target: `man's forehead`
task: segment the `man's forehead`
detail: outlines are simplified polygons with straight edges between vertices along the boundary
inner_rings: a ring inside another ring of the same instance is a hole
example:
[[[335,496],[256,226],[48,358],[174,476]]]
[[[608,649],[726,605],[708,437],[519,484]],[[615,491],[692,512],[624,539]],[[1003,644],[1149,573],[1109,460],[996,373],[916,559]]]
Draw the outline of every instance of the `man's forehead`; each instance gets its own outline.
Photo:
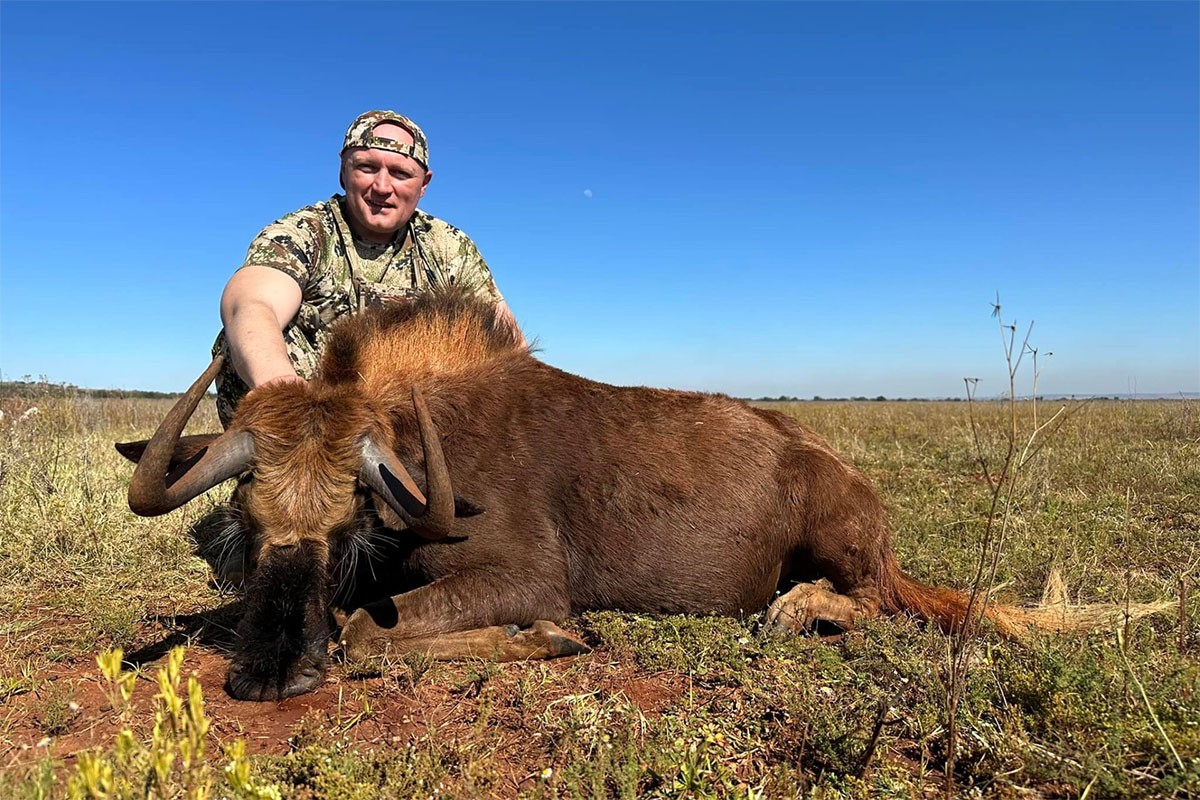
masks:
[[[371,132],[375,138],[386,139],[402,142],[411,143],[415,140],[412,133],[397,123],[393,122],[382,122],[374,127]]]
[[[401,164],[420,167],[420,162],[410,156],[403,154],[381,149],[361,147],[355,147],[346,151],[344,159],[353,164],[371,163],[384,164]]]

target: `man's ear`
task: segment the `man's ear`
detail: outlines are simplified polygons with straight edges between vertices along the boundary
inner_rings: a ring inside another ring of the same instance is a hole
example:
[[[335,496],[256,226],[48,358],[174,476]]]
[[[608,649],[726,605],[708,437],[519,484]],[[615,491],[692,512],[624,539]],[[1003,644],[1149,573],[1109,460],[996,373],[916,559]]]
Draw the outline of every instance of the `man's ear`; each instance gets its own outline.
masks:
[[[433,176],[433,172],[430,170],[426,170],[425,176],[421,190],[421,197],[423,197],[426,190]]]

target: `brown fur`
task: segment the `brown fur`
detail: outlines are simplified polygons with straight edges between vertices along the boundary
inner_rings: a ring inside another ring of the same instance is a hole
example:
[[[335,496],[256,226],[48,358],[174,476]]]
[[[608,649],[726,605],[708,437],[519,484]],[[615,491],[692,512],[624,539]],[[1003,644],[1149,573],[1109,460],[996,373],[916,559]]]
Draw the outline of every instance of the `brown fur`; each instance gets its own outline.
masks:
[[[716,395],[603,385],[561,372],[534,359],[484,306],[441,296],[425,303],[361,315],[338,327],[317,379],[304,386],[286,385],[249,397],[237,420],[270,444],[260,448],[259,489],[246,498],[250,514],[280,542],[338,530],[356,517],[353,443],[363,430],[383,428],[401,458],[420,475],[420,458],[408,389],[420,383],[440,431],[456,490],[489,510],[485,516],[457,523],[468,540],[455,547],[418,547],[408,566],[434,580],[469,574],[472,567],[504,565],[544,585],[542,605],[555,617],[592,608],[745,614],[761,610],[794,573],[829,579],[838,593],[863,597],[862,614],[911,608],[946,624],[961,615],[962,595],[920,587],[895,570],[883,507],[862,474],[839,458],[822,438],[793,420]],[[409,634],[442,632],[451,622],[421,618]],[[505,573],[487,591],[511,591],[512,577]],[[527,622],[484,614],[479,623]]]
[[[806,629],[824,620],[844,627],[884,612],[910,611],[947,629],[960,625],[967,611],[967,595],[918,583],[896,565],[884,508],[870,483],[815,433],[791,418],[717,395],[606,385],[569,374],[536,360],[486,304],[440,295],[407,307],[358,314],[337,326],[315,380],[260,388],[246,397],[231,426],[253,432],[256,465],[234,500],[258,544],[257,563],[273,566],[251,583],[252,626],[243,625],[244,648],[234,660],[238,696],[271,697],[311,689],[313,638],[325,635],[313,608],[326,608],[346,554],[389,538],[393,552],[374,557],[374,601],[350,615],[342,640],[351,657],[376,655],[388,649],[422,648],[460,632],[563,618],[589,609],[746,615],[768,608],[768,623],[786,629]],[[396,528],[399,519],[357,485],[362,436],[369,435],[395,452],[415,477],[424,474],[410,389],[419,384],[438,430],[455,492],[486,509],[483,515],[455,521],[451,538],[431,543],[406,532],[385,532],[380,521]],[[305,645],[281,649],[270,630],[306,619]],[[262,669],[262,652],[306,652],[272,671]],[[994,607],[988,613],[1004,631],[1019,630],[1015,615]],[[315,606],[255,601],[254,596],[310,597]]]

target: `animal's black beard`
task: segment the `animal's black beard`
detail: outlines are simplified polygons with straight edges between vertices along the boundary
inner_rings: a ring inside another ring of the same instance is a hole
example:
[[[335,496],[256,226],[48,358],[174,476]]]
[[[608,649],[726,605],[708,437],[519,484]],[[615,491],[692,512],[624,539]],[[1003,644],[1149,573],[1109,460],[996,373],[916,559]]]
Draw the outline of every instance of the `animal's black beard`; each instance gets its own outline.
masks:
[[[351,526],[337,533],[330,545],[330,573],[333,604],[344,609],[352,609],[362,604],[408,591],[426,582],[409,561],[415,549],[425,542],[410,530],[395,530],[384,525],[369,501],[362,508]]]
[[[407,562],[414,549],[424,541],[410,531],[387,528],[368,501],[361,507],[351,525],[332,534],[330,538],[326,589],[333,605],[346,609],[412,588],[421,582],[409,573]],[[193,527],[192,533],[197,545],[196,553],[210,564],[218,584],[227,589],[250,589],[257,567],[255,533],[235,495],[230,503],[219,506]]]
[[[333,603],[341,607],[350,607],[355,599],[357,589],[375,585],[380,582],[381,567],[395,552],[397,545],[397,533],[384,527],[371,507],[365,506],[360,510],[351,526],[338,534],[330,544],[330,579]]]

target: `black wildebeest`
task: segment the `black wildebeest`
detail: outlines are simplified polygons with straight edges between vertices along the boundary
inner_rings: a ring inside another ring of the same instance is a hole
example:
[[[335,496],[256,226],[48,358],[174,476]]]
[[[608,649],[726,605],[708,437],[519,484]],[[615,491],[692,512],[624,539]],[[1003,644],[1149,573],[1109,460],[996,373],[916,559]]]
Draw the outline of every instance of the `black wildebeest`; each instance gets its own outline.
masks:
[[[232,503],[256,559],[228,677],[235,697],[265,699],[306,692],[321,682],[327,661],[336,565],[372,537],[388,535],[401,540],[392,575],[398,593],[358,608],[345,620],[340,639],[350,657],[415,648],[444,657],[469,654],[513,658],[578,652],[581,647],[551,623],[589,609],[746,615],[767,608],[767,624],[801,631],[822,620],[844,627],[880,613],[906,610],[949,627],[967,614],[967,595],[917,582],[901,572],[894,557],[884,508],[869,482],[815,433],[789,417],[717,395],[605,385],[564,372],[537,360],[488,307],[456,296],[439,296],[404,307],[365,312],[338,325],[316,377],[309,382],[269,385],[249,393],[223,435],[179,437],[219,364],[215,362],[170,412],[149,442],[118,447],[138,464],[129,492],[130,507],[141,515],[165,514],[227,478],[242,475]],[[1001,627],[1018,625],[1013,614],[993,607],[991,615]]]

